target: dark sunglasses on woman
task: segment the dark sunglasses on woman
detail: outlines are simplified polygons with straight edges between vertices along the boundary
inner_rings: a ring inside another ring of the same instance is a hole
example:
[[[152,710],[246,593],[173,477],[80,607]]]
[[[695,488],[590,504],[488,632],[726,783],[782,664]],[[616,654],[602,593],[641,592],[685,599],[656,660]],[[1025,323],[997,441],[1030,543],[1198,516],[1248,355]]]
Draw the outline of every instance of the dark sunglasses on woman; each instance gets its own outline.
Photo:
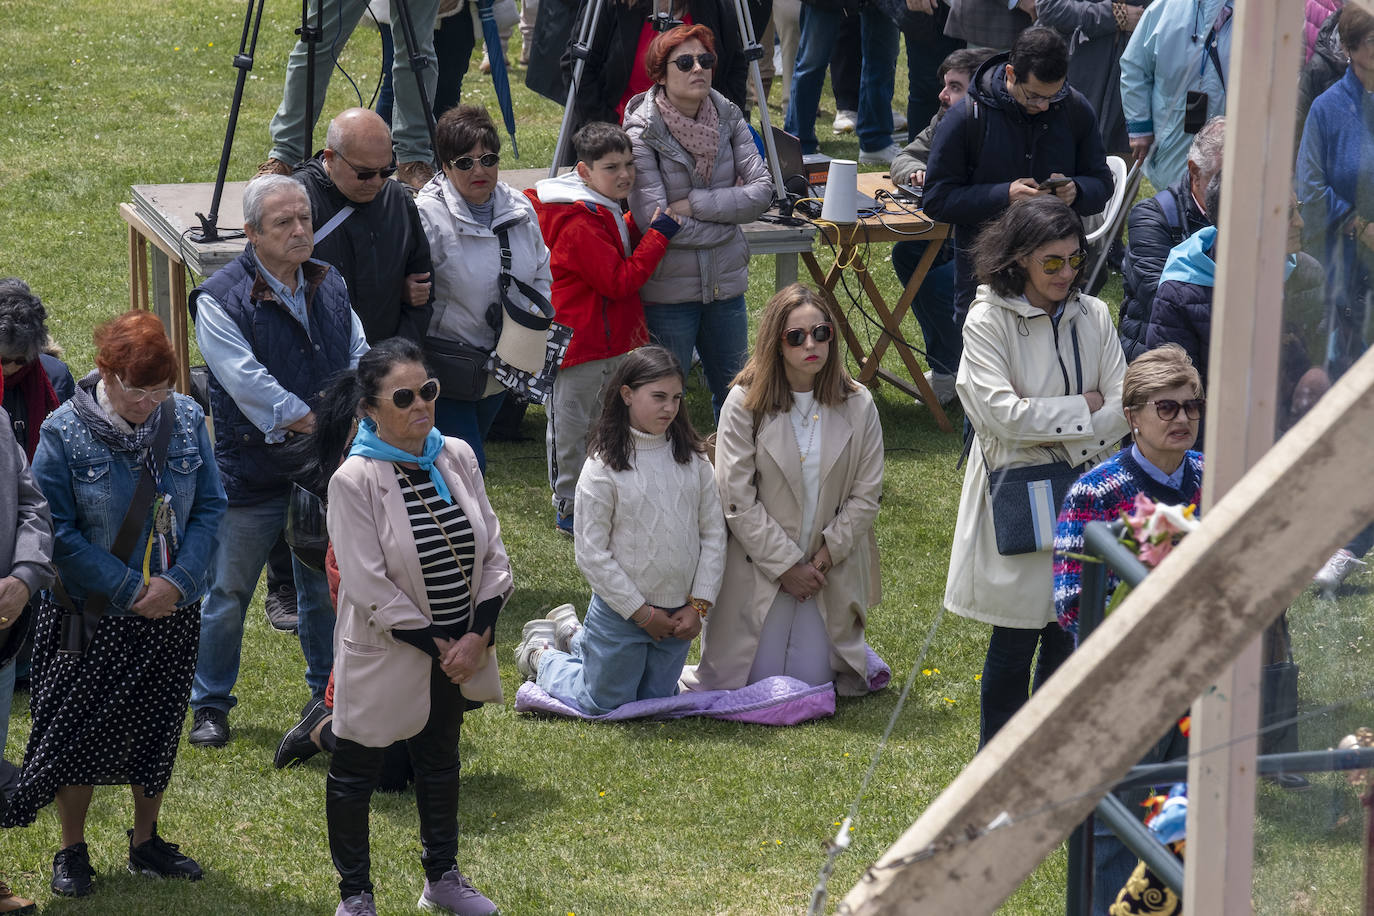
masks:
[[[1165,422],[1175,420],[1181,408],[1188,420],[1197,420],[1202,417],[1205,409],[1205,398],[1196,398],[1181,402],[1171,399],[1158,399],[1145,402],[1146,406],[1153,403],[1158,417]]]
[[[832,324],[826,323],[820,323],[808,330],[803,328],[789,328],[783,332],[783,340],[788,346],[794,348],[803,346],[808,335],[818,344],[824,343],[830,340],[834,333]]]
[[[440,382],[436,379],[430,378],[417,389],[403,388],[397,388],[390,395],[391,402],[399,409],[407,409],[413,404],[417,395],[423,402],[432,402],[438,397],[440,390]],[[383,400],[383,398],[377,397],[373,400]]]
[[[1075,271],[1079,270],[1085,262],[1087,255],[1086,251],[1080,249],[1067,257],[1059,256],[1047,256],[1040,259],[1041,267],[1045,274],[1052,275],[1059,273],[1066,264]]]
[[[469,171],[478,163],[487,168],[494,168],[499,164],[500,158],[499,154],[493,153],[488,153],[476,158],[467,155],[450,160],[449,165],[460,171]]]
[[[714,54],[708,52],[697,55],[684,54],[676,58],[671,62],[683,73],[689,73],[693,68],[694,62],[704,70],[712,70],[717,59]]]

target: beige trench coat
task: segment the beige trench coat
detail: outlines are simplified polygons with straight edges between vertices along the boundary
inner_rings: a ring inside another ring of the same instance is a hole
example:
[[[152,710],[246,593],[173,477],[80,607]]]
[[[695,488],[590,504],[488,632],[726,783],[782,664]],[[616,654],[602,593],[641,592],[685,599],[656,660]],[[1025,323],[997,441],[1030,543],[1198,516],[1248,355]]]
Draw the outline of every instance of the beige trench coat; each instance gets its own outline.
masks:
[[[370,747],[382,747],[417,734],[429,719],[431,656],[391,636],[394,629],[425,629],[432,621],[418,555],[403,495],[390,462],[353,455],[344,462],[330,481],[327,523],[341,577],[334,640],[334,734]],[[436,464],[472,527],[477,560],[471,578],[474,607],[493,596],[509,597],[514,585],[497,518],[489,504],[473,450],[460,439],[448,438]],[[494,655],[488,654],[488,664],[495,665]]]
[[[744,390],[735,386],[728,395],[718,424],[715,475],[730,533],[721,595],[704,626],[701,664],[683,671],[683,689],[733,689],[745,686],[756,652],[764,620],[778,593],[780,574],[811,556],[825,542],[834,563],[824,588],[815,596],[832,643],[831,665],[839,674],[835,688],[843,695],[867,693],[867,660],[864,630],[868,610],[881,600],[881,584],[874,526],[881,497],[883,470],[883,436],[878,414],[868,389],[858,388],[839,407],[821,407],[821,481],[813,542],[803,551],[798,545],[802,516],[802,475],[800,454],[787,412],[764,416],[755,434],[754,415],[743,406]]]
[[[1054,620],[1051,550],[1003,557],[997,549],[985,469],[1036,465],[1063,459],[1087,469],[1115,453],[1128,428],[1121,405],[1125,359],[1107,305],[1093,297],[1077,293],[1067,300],[1057,330],[1049,316],[1020,297],[1005,299],[981,285],[964,326],[964,349],[956,385],[964,410],[978,436],[966,466],[943,602],[951,612],[982,622],[1011,628],[1040,629]],[[1092,413],[1080,392],[1095,390],[1103,394],[1104,406]],[[1078,384],[1074,353],[1075,331],[1083,386]]]

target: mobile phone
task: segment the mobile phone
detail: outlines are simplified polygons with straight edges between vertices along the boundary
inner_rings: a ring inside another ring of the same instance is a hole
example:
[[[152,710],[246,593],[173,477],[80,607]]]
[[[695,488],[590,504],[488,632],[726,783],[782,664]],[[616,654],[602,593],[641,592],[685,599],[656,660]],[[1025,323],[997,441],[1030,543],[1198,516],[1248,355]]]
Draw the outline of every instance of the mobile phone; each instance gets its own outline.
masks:
[[[1043,181],[1038,184],[1038,190],[1054,190],[1071,183],[1072,179],[1065,177],[1059,178],[1051,178]]]
[[[900,200],[917,204],[921,204],[923,200],[923,188],[919,186],[909,184],[907,185],[895,185],[894,195]]]
[[[1197,134],[1207,122],[1209,107],[1209,98],[1207,92],[1191,91],[1186,92],[1183,130],[1187,134]]]

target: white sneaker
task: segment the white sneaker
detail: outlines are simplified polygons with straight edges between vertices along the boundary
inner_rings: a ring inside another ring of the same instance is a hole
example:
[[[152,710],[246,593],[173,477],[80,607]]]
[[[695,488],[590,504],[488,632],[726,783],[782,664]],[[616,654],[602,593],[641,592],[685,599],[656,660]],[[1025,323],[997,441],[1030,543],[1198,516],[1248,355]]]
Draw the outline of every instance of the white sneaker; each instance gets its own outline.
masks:
[[[892,117],[894,132],[906,131],[908,128],[908,121],[904,113],[898,111],[894,108],[892,112]]]
[[[928,370],[924,374],[941,406],[947,406],[951,404],[957,399],[956,378],[952,375]]]
[[[553,609],[547,614],[545,619],[555,624],[555,632],[554,647],[563,652],[570,652],[571,640],[582,627],[573,604],[563,604]]]
[[[1313,583],[1318,587],[1322,598],[1330,600],[1335,598],[1335,591],[1353,571],[1355,567],[1365,565],[1364,561],[1356,557],[1348,549],[1342,548],[1333,555],[1313,577]]]
[[[858,156],[858,163],[869,164],[890,165],[896,156],[902,151],[902,147],[894,143],[882,149],[871,151],[861,151]]]
[[[536,679],[538,654],[545,649],[555,647],[556,635],[556,626],[554,622],[543,618],[527,621],[522,630],[522,637],[515,650],[515,658],[517,670],[527,681]]]
[[[858,115],[856,111],[839,110],[836,114],[835,118],[832,124],[833,133],[838,134],[850,133],[856,130],[857,126],[857,119]]]

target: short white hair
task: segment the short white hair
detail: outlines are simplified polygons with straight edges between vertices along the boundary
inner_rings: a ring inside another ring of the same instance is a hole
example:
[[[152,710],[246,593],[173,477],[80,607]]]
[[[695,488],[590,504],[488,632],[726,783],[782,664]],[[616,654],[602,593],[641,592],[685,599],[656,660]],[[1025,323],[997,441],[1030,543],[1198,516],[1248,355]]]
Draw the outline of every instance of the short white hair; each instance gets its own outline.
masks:
[[[1218,115],[1208,120],[1195,136],[1188,152],[1187,160],[1197,168],[1205,183],[1221,169],[1223,160],[1223,148],[1225,129],[1225,117]]]
[[[297,193],[308,201],[308,196],[302,184],[291,177],[278,174],[264,174],[256,177],[249,182],[242,196],[242,206],[245,224],[257,232],[261,232],[263,212],[266,201],[275,194],[284,191]]]

